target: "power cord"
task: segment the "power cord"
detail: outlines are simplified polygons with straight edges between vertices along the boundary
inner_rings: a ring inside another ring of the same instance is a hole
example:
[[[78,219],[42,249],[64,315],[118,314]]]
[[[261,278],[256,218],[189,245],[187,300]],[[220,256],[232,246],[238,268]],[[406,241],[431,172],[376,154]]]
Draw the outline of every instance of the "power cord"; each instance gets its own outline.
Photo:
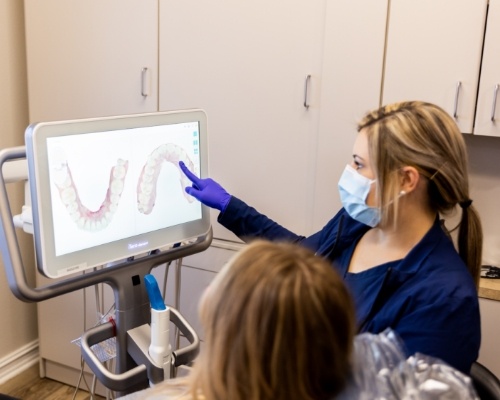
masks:
[[[113,314],[115,310],[115,303],[113,303],[107,311],[103,313],[104,304],[101,298],[100,289],[102,290],[102,284],[94,285],[94,291],[96,310],[95,308],[96,316],[96,321],[92,328],[106,322],[111,318],[113,318]],[[90,395],[90,400],[95,400],[95,393],[97,382],[97,378],[94,373],[92,379],[92,384],[89,386],[84,373],[85,362],[82,355],[80,358],[80,371],[77,385],[76,385],[72,400],[75,400],[81,384],[83,381]],[[83,288],[83,319],[84,331],[87,331],[87,321],[86,317],[87,307],[87,299],[86,290]],[[110,389],[106,388],[106,399],[109,400],[114,399],[114,394]],[[105,364],[107,368],[112,366],[111,360],[107,360]],[[95,267],[93,271],[98,270]]]

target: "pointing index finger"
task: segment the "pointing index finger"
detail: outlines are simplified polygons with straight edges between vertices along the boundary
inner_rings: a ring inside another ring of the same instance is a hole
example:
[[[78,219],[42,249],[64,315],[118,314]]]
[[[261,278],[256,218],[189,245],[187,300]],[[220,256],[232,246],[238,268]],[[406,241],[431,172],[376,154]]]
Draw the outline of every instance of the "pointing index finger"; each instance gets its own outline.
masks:
[[[182,171],[187,177],[190,181],[196,184],[200,181],[200,179],[188,169],[185,165],[183,161],[181,161],[180,160],[179,165]]]

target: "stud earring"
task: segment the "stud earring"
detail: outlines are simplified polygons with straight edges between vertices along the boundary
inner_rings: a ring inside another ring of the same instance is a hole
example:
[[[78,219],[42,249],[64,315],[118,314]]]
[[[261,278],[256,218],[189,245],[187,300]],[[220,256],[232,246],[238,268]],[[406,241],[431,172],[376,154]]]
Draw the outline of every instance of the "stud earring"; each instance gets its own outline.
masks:
[[[399,192],[399,195],[400,197],[406,195],[406,191],[402,190]]]

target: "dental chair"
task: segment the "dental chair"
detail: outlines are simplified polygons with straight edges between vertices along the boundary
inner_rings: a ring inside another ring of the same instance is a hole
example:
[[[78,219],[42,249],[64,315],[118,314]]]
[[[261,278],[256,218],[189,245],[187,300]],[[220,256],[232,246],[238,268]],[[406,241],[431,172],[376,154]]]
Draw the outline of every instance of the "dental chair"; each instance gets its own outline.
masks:
[[[470,374],[472,381],[478,395],[481,400],[500,400],[500,380],[486,367],[478,362],[476,362],[472,365]]]

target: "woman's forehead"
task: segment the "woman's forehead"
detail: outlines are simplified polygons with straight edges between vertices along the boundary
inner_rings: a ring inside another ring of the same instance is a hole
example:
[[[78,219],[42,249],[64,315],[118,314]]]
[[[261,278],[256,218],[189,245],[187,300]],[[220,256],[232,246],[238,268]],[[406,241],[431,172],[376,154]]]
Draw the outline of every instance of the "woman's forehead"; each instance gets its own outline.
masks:
[[[356,156],[361,158],[367,161],[369,157],[369,153],[368,140],[366,132],[363,128],[358,134],[354,143],[353,148],[353,156]]]

